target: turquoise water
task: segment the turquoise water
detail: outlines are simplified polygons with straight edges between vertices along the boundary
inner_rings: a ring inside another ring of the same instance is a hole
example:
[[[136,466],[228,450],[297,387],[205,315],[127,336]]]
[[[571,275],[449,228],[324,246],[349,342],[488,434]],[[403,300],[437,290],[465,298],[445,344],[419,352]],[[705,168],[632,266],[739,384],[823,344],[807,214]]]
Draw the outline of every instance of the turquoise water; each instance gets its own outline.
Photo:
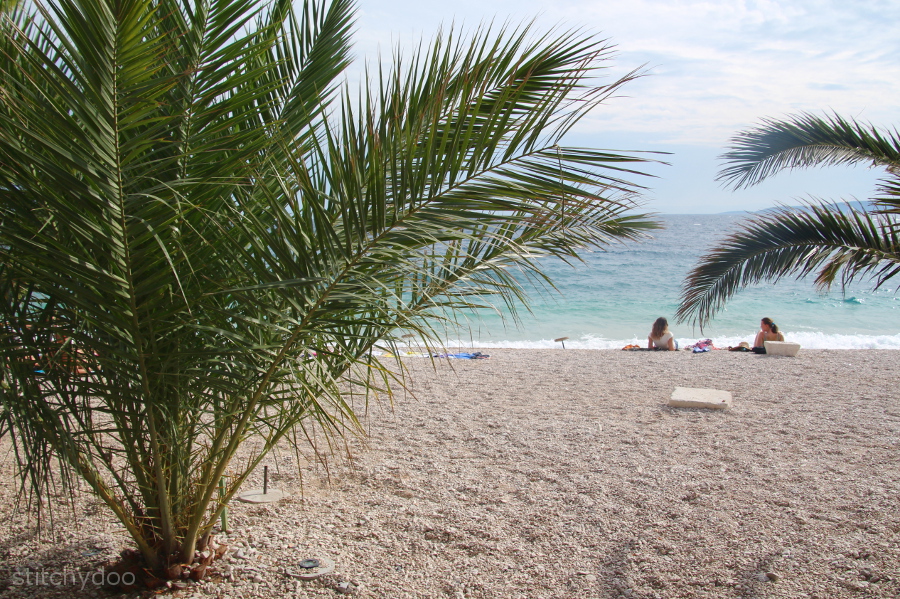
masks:
[[[448,347],[560,347],[552,339],[567,336],[566,348],[618,348],[630,343],[645,343],[653,320],[662,315],[670,319],[670,328],[682,345],[710,336],[718,346],[734,345],[741,341],[752,341],[762,316],[772,317],[788,338],[808,348],[900,348],[900,276],[875,293],[871,285],[859,284],[842,293],[839,288],[826,294],[817,294],[811,280],[781,280],[777,284],[765,283],[738,293],[703,332],[686,324],[676,325],[673,321],[683,277],[705,250],[744,218],[740,215],[666,215],[659,217],[667,228],[653,232],[653,240],[614,246],[584,254],[585,262],[573,268],[551,259],[544,264],[560,293],[536,292],[532,294],[532,314],[522,311],[519,325],[486,311],[472,318],[469,328],[447,332]]]

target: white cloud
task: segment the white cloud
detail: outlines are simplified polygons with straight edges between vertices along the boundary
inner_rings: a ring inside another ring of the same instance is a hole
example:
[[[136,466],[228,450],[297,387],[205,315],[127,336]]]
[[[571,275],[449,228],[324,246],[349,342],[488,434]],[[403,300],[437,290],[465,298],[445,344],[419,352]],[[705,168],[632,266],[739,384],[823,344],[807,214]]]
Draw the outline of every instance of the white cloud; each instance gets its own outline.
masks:
[[[361,26],[362,50],[369,51],[379,42],[383,51],[398,41],[409,43],[420,35],[430,36],[442,22],[465,21],[469,26],[493,18],[515,22],[538,15],[541,25],[581,26],[609,37],[618,47],[615,72],[622,73],[647,62],[654,74],[626,89],[631,98],[613,102],[582,126],[585,131],[615,128],[619,130],[656,131],[662,139],[714,143],[763,116],[776,116],[800,110],[834,110],[887,124],[896,118],[900,92],[900,61],[895,60],[900,48],[900,2],[849,3],[808,0],[789,2],[769,0],[752,1],[638,0],[629,2],[571,1],[545,6],[533,1],[515,2],[506,0],[466,1],[448,4],[427,0],[383,6],[363,0]]]
[[[409,49],[413,40],[431,37],[441,24],[463,23],[470,27],[487,20],[516,23],[534,18],[542,31],[554,26],[579,27],[608,39],[618,47],[609,73],[618,77],[645,63],[652,74],[626,86],[619,97],[596,109],[577,129],[578,137],[609,148],[604,139],[636,139],[649,148],[667,144],[708,148],[704,156],[716,155],[736,132],[766,117],[778,117],[803,111],[833,111],[887,127],[900,123],[900,2],[880,0],[857,2],[822,0],[632,0],[628,1],[570,0],[547,5],[533,0],[461,0],[451,3],[402,0],[388,4],[361,0],[357,51],[371,59],[379,44],[384,55],[398,41]],[[675,164],[671,179],[691,179],[682,174],[692,166]],[[700,166],[705,177],[716,169],[712,163]],[[864,197],[869,189],[851,191]]]
[[[900,101],[900,63],[896,59],[900,36],[900,5],[862,6],[855,3],[813,2],[663,2],[644,0],[635,3],[615,4],[609,12],[606,2],[570,3],[560,10],[561,17],[571,17],[580,12],[585,21],[610,33],[619,46],[621,69],[644,61],[655,67],[652,75],[632,86],[630,98],[600,109],[585,125],[586,130],[629,130],[658,133],[661,140],[695,143],[717,143],[763,116],[777,116],[802,110],[813,111],[833,110],[885,125],[895,122]]]

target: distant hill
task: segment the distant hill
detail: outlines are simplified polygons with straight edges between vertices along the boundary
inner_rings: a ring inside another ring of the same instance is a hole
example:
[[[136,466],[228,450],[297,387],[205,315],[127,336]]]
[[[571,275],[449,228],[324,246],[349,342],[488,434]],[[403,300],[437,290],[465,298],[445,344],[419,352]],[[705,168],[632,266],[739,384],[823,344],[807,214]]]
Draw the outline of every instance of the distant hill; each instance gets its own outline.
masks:
[[[848,212],[852,209],[861,210],[870,210],[874,208],[874,202],[868,201],[857,201],[842,202],[835,204],[841,212]],[[744,211],[743,210],[722,212],[717,214],[730,215],[753,214],[759,214],[778,209],[779,207],[774,207],[756,211]],[[792,210],[801,211],[808,209],[808,206],[798,205],[786,207]]]
[[[874,208],[874,202],[868,201],[857,201],[843,202],[837,203],[836,205],[841,212],[847,212],[852,209],[859,210],[870,210]],[[801,205],[799,206],[791,206],[790,208],[794,210],[803,210],[808,208]]]

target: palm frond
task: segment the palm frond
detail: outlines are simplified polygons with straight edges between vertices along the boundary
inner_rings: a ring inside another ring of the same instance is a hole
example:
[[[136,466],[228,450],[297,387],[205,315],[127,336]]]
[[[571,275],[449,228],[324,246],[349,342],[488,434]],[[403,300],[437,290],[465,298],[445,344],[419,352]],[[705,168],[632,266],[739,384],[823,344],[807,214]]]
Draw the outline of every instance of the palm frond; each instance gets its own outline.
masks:
[[[842,211],[836,206],[809,204],[802,210],[782,209],[754,217],[743,223],[738,231],[707,252],[685,278],[676,320],[706,325],[733,295],[742,289],[765,280],[775,281],[785,276],[803,277],[816,271],[815,285],[826,289],[839,279],[843,286],[854,280],[871,277],[876,288],[900,272],[900,238],[888,217],[856,210]]]
[[[900,135],[896,130],[884,132],[870,125],[866,125],[835,115],[821,117],[806,113],[782,120],[764,119],[759,127],[738,133],[731,141],[731,149],[720,157],[726,164],[716,179],[736,189],[752,186],[782,170],[820,166],[863,164],[887,169],[888,175],[882,182],[880,190],[888,196],[896,199],[898,176],[900,172]]]
[[[498,35],[485,28],[463,43],[453,31],[443,34],[409,58],[395,57],[396,69],[367,82],[359,106],[346,96],[338,118],[316,150],[317,159],[297,166],[305,170],[295,178],[315,186],[300,190],[308,198],[324,189],[329,199],[318,234],[327,229],[330,249],[342,248],[344,256],[367,254],[366,261],[380,265],[373,287],[383,287],[391,301],[414,297],[405,307],[423,313],[430,307],[456,305],[459,295],[439,300],[451,288],[467,285],[467,296],[498,293],[509,306],[526,294],[503,270],[515,263],[527,269],[534,265],[524,256],[542,254],[573,258],[576,248],[635,236],[653,224],[627,212],[636,206],[632,199],[642,188],[624,178],[641,173],[634,167],[651,158],[557,146],[561,134],[579,117],[585,98],[606,97],[632,76],[599,88],[584,88],[584,83],[600,66],[610,48],[601,40],[579,37],[571,31],[530,40],[528,26]],[[413,285],[388,292],[399,281]]]
[[[581,247],[637,238],[656,223],[635,211],[643,187],[633,181],[651,156],[563,146],[563,136],[584,114],[637,75],[633,73],[599,86],[591,82],[610,54],[608,43],[577,32],[482,28],[469,37],[451,31],[364,82],[358,100],[334,84],[348,60],[353,4],[348,0],[264,3],[258,0],[63,0],[3,19],[0,109],[0,344],[6,386],[0,396],[0,430],[16,428],[24,467],[41,490],[53,454],[84,480],[125,525],[152,570],[163,571],[171,560],[190,564],[199,539],[269,450],[300,427],[339,435],[362,430],[356,402],[389,390],[392,376],[371,352],[376,343],[392,343],[399,328],[436,339],[438,323],[461,309],[526,300],[526,280],[551,285],[536,257],[548,255],[575,262]],[[249,435],[259,435],[264,449],[242,465],[231,460]]]

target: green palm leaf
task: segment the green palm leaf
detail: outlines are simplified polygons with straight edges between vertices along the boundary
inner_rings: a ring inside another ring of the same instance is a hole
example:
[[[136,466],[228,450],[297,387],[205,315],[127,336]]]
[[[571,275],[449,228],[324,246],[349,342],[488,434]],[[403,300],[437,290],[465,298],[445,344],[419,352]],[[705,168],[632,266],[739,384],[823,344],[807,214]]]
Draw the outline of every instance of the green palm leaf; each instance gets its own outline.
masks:
[[[859,211],[841,211],[837,206],[809,205],[806,210],[798,211],[783,209],[752,218],[742,224],[737,232],[732,234],[703,256],[698,263],[688,274],[683,284],[681,302],[675,316],[679,320],[704,325],[741,289],[765,280],[776,281],[785,276],[802,277],[815,272],[816,286],[828,289],[837,279],[844,285],[859,277],[874,276],[877,287],[900,272],[900,239],[887,217]]]
[[[496,31],[486,27],[467,37],[451,31],[365,80],[357,96],[333,83],[348,63],[352,5],[348,0],[262,3],[255,0],[62,0],[3,19],[0,109],[0,339],[4,384],[0,389],[0,429],[15,433],[23,469],[38,494],[48,488],[51,455],[87,483],[125,525],[149,567],[162,576],[171,564],[189,564],[222,510],[272,448],[282,440],[320,430],[332,436],[361,431],[358,413],[371,394],[386,392],[398,381],[372,352],[376,343],[392,345],[399,330],[415,330],[432,342],[459,309],[525,300],[528,281],[547,284],[538,256],[577,260],[580,247],[636,238],[656,224],[633,212],[642,187],[631,181],[650,157],[563,146],[563,135],[582,117],[637,74],[597,87],[589,83],[611,51],[603,41],[572,31],[535,36],[529,27]],[[232,458],[251,435],[261,440],[261,450],[239,464]]]
[[[732,149],[722,156],[726,164],[718,178],[737,188],[753,185],[782,170],[820,165],[865,164],[884,167],[888,175],[880,183],[876,209],[871,212],[843,209],[835,205],[811,204],[798,211],[783,209],[746,220],[739,230],[703,256],[685,278],[676,318],[706,325],[730,297],[746,286],[787,276],[803,277],[816,271],[816,285],[825,289],[839,279],[843,286],[859,278],[872,277],[876,288],[900,272],[900,223],[896,219],[900,206],[900,137],[834,115],[824,118],[804,114],[783,121],[766,119],[760,127],[738,134],[732,141]]]
[[[726,165],[721,171],[717,179],[736,189],[754,185],[782,170],[818,166],[865,164],[886,169],[888,176],[881,181],[879,190],[885,196],[878,199],[889,208],[896,210],[900,199],[900,135],[896,132],[883,132],[872,126],[863,124],[834,115],[822,117],[804,113],[784,120],[763,119],[761,126],[738,134],[732,140],[732,149],[721,156]]]

